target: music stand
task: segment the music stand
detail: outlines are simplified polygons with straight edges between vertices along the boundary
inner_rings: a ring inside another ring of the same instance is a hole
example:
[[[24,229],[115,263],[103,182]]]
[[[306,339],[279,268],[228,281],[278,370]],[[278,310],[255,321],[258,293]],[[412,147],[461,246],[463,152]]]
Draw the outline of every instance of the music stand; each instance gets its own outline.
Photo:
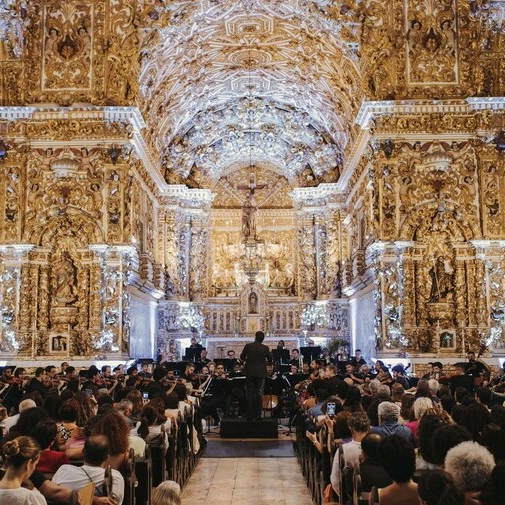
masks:
[[[288,362],[290,358],[290,354],[288,349],[274,349],[273,351],[272,349],[272,354],[274,363],[283,364],[289,363]]]
[[[155,361],[153,358],[149,357],[150,358],[138,358],[135,363],[137,365],[141,365],[142,363],[146,363],[150,365],[156,362]]]
[[[177,362],[165,362],[163,366],[169,371],[176,372],[178,373],[174,375],[182,376],[184,373],[187,362],[181,361]]]
[[[236,357],[235,359],[223,358],[218,358],[220,359],[216,359],[213,361],[217,364],[215,365],[222,364],[224,367],[226,372],[229,372],[233,370],[234,362],[237,362]]]
[[[308,347],[300,347],[300,353],[303,357],[303,361],[306,362],[310,363],[311,361],[319,359],[319,358],[321,354],[321,347],[319,346],[310,346]]]
[[[189,347],[185,349],[185,353],[184,360],[187,361],[196,362],[200,355],[202,348],[193,348]]]
[[[289,373],[291,365],[288,363],[286,364],[280,364],[279,367],[279,372],[282,374]]]

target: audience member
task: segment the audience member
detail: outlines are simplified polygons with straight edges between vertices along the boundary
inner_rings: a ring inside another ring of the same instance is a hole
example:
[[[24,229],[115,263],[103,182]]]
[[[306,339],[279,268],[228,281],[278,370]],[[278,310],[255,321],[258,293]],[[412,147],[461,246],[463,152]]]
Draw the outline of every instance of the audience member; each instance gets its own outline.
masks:
[[[465,505],[465,495],[455,487],[452,477],[446,472],[440,469],[434,469],[423,472],[420,476],[418,482],[418,491],[423,505]]]
[[[379,448],[380,460],[384,468],[391,477],[394,482],[386,487],[379,490],[379,503],[382,505],[420,505],[421,503],[418,493],[417,484],[412,481],[415,470],[415,451],[413,445],[404,437],[397,435],[391,435],[384,439]]]
[[[431,455],[432,463],[440,466],[444,465],[444,463],[447,453],[450,449],[463,442],[472,440],[471,434],[469,433],[467,429],[462,426],[455,424],[450,425],[448,424],[443,424],[434,430],[431,445]]]
[[[51,448],[55,441],[57,433],[57,426],[55,421],[51,419],[39,421],[32,431],[31,435],[41,448],[40,458],[36,469],[45,474],[54,474],[61,465],[71,463],[64,452],[53,450]]]
[[[342,450],[343,454],[344,466],[355,468],[359,466],[359,459],[361,452],[361,441],[368,432],[370,427],[369,419],[364,412],[355,412],[350,417],[348,421],[349,428],[351,432],[352,440],[342,445],[337,451],[333,460],[333,464],[331,474],[331,482],[333,489],[338,493],[339,491],[341,477],[339,461],[339,451]],[[344,497],[340,497],[341,501],[344,501]]]
[[[153,493],[150,505],[181,505],[180,491],[180,486],[174,481],[169,480],[163,482],[157,486]]]
[[[445,460],[444,468],[453,477],[456,488],[465,493],[472,493],[478,492],[483,490],[485,485],[489,482],[495,463],[493,456],[486,448],[475,442],[471,441],[467,441],[459,444],[448,451]],[[470,497],[476,497],[474,494]]]
[[[416,452],[416,470],[436,469],[441,465],[436,464],[433,456],[432,437],[436,429],[444,423],[441,417],[437,414],[428,412],[421,419],[418,426],[417,439],[418,450]]]
[[[373,486],[380,488],[386,487],[393,483],[391,477],[387,472],[382,465],[380,461],[380,445],[383,439],[376,433],[367,433],[361,443],[361,462],[359,466],[359,471],[361,476],[362,492],[369,492]]]
[[[4,476],[0,481],[0,503],[12,505],[46,505],[46,500],[42,494],[36,489],[31,490],[22,486],[31,476],[37,465],[40,455],[40,448],[33,438],[26,436],[21,436],[5,443],[2,448],[5,470]]]
[[[81,467],[72,465],[62,465],[55,474],[52,480],[53,482],[70,488],[76,490],[80,489],[90,482],[94,482],[96,486],[95,491],[95,495],[100,496],[108,495],[104,488],[105,484],[105,469],[109,456],[109,443],[106,436],[102,435],[95,435],[88,438],[85,443],[83,453],[84,459],[84,463]],[[115,500],[118,505],[121,505],[124,497],[124,479],[118,470],[112,469],[112,486],[111,495]]]
[[[379,426],[372,426],[371,431],[380,435],[384,438],[394,435],[402,436],[406,440],[413,444],[414,441],[412,431],[408,428],[398,423],[400,412],[400,408],[394,403],[388,401],[380,403],[378,407]]]

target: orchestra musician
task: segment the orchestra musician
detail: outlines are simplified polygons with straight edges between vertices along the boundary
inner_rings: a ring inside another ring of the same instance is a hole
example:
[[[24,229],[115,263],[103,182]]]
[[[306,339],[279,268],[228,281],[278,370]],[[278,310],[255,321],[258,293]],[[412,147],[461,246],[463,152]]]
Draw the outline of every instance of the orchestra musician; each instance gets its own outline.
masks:
[[[298,349],[293,349],[291,352],[291,358],[288,362],[288,364],[297,366],[299,368],[301,365],[301,360],[300,356],[299,351]]]
[[[328,364],[332,363],[332,359],[329,353],[329,349],[325,347],[322,350],[319,360],[324,362],[324,365],[328,365]]]
[[[0,383],[4,385],[9,385],[13,383],[13,371],[14,367],[7,366],[3,368],[2,373],[0,377]]]
[[[263,410],[270,410],[272,417],[280,417],[281,406],[279,400],[281,398],[283,390],[283,384],[281,375],[275,370],[273,364],[267,364],[267,375],[265,379],[265,382],[262,406]]]
[[[366,364],[366,360],[363,358],[361,349],[356,349],[355,351],[355,355],[349,359],[349,360],[353,366],[356,372],[359,370],[362,365]]]
[[[5,384],[4,388],[0,394],[2,404],[10,411],[13,409],[17,409],[20,402],[21,401],[29,381],[26,376],[26,370],[21,367],[15,368],[15,370],[10,384]]]
[[[149,370],[149,363],[145,362],[142,362],[141,365],[141,369],[139,373],[140,376],[146,379],[151,379],[153,375],[152,374]]]
[[[215,373],[211,375],[212,379],[209,386],[207,396],[202,399],[202,406],[203,412],[206,417],[212,417],[213,419],[214,426],[218,426],[220,422],[220,418],[218,408],[223,409],[225,417],[229,414],[229,409],[231,405],[231,398],[228,392],[228,383],[224,365],[220,363],[216,365]]]
[[[208,357],[208,351],[204,348],[203,348],[200,353],[199,357],[197,358],[197,362],[207,365],[211,361]]]
[[[467,352],[467,356],[468,362],[466,370],[466,375],[473,377],[475,385],[478,386],[482,385],[489,380],[491,369],[481,358],[482,353],[486,350],[486,346],[484,344],[479,351],[477,358],[476,359],[475,354],[472,350]]]
[[[502,367],[495,366],[490,376],[489,386],[492,388],[504,383],[505,379],[505,360],[502,365]]]
[[[38,392],[44,397],[48,390],[48,377],[46,371],[43,367],[38,367],[35,371],[35,377],[32,378],[27,386],[26,385],[25,392],[27,394],[33,392]]]

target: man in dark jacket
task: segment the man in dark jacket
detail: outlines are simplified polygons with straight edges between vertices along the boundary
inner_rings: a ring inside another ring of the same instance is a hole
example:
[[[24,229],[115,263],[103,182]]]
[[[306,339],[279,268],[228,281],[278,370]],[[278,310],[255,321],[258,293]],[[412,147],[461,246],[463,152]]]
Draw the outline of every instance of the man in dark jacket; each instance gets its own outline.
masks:
[[[265,336],[261,330],[255,333],[255,342],[246,344],[239,358],[245,362],[244,372],[246,376],[246,383],[248,414],[248,420],[256,419],[261,421],[261,414],[263,391],[265,379],[267,372],[267,364],[271,364],[273,361],[272,355],[268,347],[262,343]]]

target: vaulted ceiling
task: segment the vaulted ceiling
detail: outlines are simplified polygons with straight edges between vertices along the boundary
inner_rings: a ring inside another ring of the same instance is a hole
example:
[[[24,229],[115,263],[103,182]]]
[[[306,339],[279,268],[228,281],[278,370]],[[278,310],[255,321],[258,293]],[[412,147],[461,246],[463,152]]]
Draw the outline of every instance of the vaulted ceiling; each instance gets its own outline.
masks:
[[[304,181],[335,182],[339,177],[343,152],[349,140],[349,132],[362,99],[359,83],[361,76],[356,63],[359,49],[359,25],[356,12],[344,2],[285,0],[245,0],[237,1],[192,0],[148,5],[143,14],[151,20],[154,28],[146,32],[142,51],[140,89],[145,104],[143,114],[151,129],[152,141],[173,181],[179,180],[202,187],[213,187],[221,177],[243,167],[261,166],[286,178],[292,186],[303,185]]]

